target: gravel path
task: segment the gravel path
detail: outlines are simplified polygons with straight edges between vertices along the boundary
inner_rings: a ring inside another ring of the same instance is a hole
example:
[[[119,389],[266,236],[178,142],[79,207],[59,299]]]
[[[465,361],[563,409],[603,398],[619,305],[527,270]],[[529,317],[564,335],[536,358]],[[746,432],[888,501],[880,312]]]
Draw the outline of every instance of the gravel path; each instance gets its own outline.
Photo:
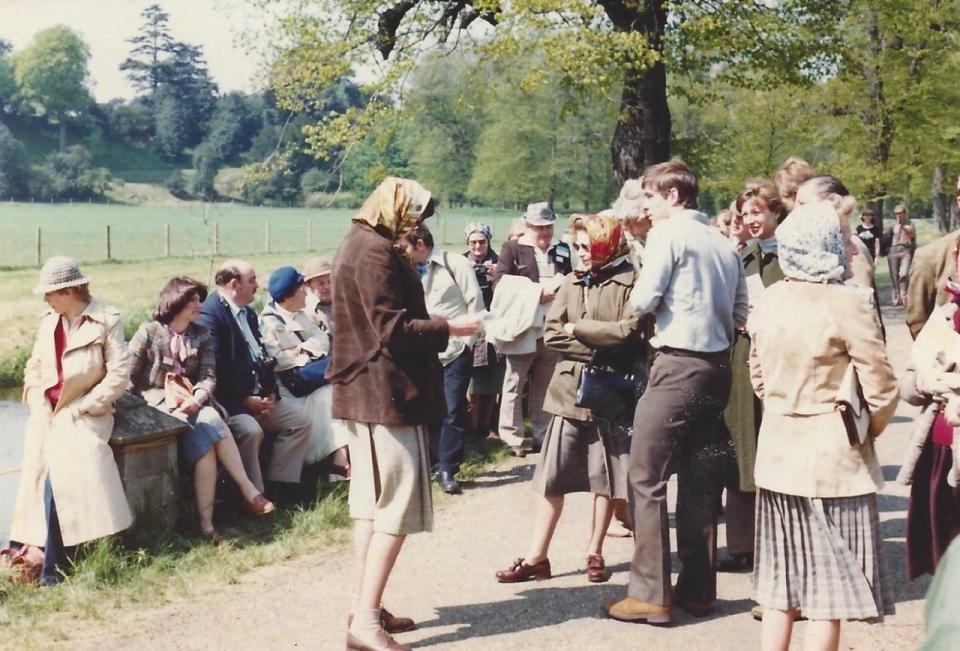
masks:
[[[416,648],[525,650],[542,649],[749,649],[758,647],[760,625],[751,619],[751,582],[748,574],[720,574],[716,615],[698,620],[678,612],[671,628],[624,624],[599,618],[599,606],[604,600],[624,595],[632,540],[609,538],[604,553],[615,574],[608,584],[589,585],[583,572],[583,553],[589,533],[590,501],[587,495],[570,496],[550,553],[555,576],[551,581],[511,585],[496,584],[492,573],[523,553],[531,528],[533,497],[527,487],[534,461],[526,459],[510,461],[468,488],[463,496],[439,501],[433,534],[410,536],[396,568],[384,601],[394,612],[416,618],[420,630],[399,636],[399,640]],[[272,648],[342,649],[352,576],[349,547],[343,546],[251,572],[235,582],[146,609],[129,606],[98,621],[76,621],[69,625],[69,638],[57,641],[74,649],[237,649]],[[908,491],[892,481],[917,410],[903,404],[892,424],[877,443],[887,482],[880,503],[885,552],[897,593],[897,614],[880,625],[844,624],[841,649],[915,649],[923,638],[923,599],[929,580],[905,581],[904,536]],[[902,368],[909,342],[900,312],[886,314],[890,352],[896,371]],[[802,642],[804,623],[799,623],[795,640]]]

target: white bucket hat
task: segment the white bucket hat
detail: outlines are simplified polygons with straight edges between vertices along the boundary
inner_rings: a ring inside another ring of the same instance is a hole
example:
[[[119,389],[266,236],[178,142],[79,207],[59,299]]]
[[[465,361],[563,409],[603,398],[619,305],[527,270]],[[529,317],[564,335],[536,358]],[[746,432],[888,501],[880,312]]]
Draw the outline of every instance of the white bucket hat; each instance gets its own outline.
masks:
[[[41,269],[38,285],[33,290],[35,294],[45,294],[63,289],[85,285],[89,284],[89,278],[81,273],[75,260],[69,257],[61,256],[54,256],[47,260]]]
[[[525,222],[528,226],[543,226],[554,225],[556,220],[556,216],[550,207],[548,202],[533,203],[528,205],[524,216]]]

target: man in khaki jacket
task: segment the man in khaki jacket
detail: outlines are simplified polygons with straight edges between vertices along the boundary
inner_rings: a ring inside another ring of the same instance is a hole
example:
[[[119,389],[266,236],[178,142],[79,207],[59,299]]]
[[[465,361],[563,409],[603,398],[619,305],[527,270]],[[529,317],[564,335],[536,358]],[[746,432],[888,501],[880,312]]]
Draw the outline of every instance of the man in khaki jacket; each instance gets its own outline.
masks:
[[[906,322],[912,337],[916,338],[935,307],[946,302],[946,295],[942,289],[946,280],[954,273],[952,262],[956,241],[960,231],[954,231],[918,249],[915,254],[907,291]],[[955,196],[956,205],[960,210],[960,177],[958,177]]]

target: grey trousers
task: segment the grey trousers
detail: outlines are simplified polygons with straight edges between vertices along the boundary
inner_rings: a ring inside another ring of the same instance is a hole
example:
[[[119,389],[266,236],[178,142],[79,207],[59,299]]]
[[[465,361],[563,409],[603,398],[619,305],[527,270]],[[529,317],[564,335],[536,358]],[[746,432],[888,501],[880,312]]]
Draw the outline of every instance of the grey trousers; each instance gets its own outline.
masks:
[[[297,402],[280,399],[269,416],[257,418],[247,414],[232,415],[227,422],[235,438],[245,470],[250,480],[260,491],[264,491],[263,474],[268,481],[299,483],[312,423]],[[265,473],[261,473],[259,456],[261,444],[266,434],[272,437],[273,452]]]
[[[908,286],[910,268],[912,263],[913,251],[907,248],[892,248],[887,256],[892,290],[892,295],[894,303],[905,298]]]
[[[547,389],[560,354],[545,346],[542,338],[537,341],[537,352],[527,354],[506,356],[506,367],[501,398],[499,429],[499,436],[506,444],[514,446],[521,445],[524,437],[522,406],[522,396],[529,380],[529,415],[533,425],[533,438],[538,444],[542,442],[553,416],[543,410],[543,406]]]
[[[678,556],[682,564],[675,593],[690,602],[708,603],[716,599],[716,538],[719,494],[722,489],[728,433],[722,414],[730,394],[731,376],[728,351],[704,354],[660,350],[653,363],[648,386],[637,406],[630,456],[629,477],[635,536],[635,552],[631,563],[628,595],[645,602],[664,605],[672,604],[671,563],[666,488],[670,470],[675,470],[678,476],[676,519]]]

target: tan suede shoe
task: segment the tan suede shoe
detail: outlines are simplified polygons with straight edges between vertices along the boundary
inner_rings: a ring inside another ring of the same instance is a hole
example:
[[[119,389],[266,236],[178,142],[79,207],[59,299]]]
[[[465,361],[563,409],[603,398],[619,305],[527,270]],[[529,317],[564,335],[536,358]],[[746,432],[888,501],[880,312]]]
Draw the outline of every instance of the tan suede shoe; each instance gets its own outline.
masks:
[[[607,617],[623,622],[634,623],[645,623],[659,625],[668,625],[671,621],[671,607],[667,605],[653,604],[628,596],[622,599],[609,601],[603,605],[602,610]]]

